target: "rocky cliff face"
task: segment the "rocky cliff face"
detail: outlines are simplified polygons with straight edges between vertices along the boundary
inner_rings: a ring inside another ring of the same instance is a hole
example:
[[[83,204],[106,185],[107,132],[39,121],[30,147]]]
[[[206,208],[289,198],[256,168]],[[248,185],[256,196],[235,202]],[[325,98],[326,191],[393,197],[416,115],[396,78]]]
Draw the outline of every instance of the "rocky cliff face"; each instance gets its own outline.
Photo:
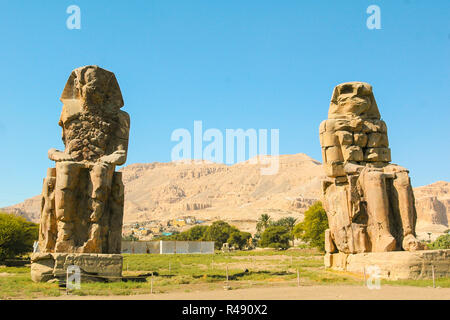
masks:
[[[301,220],[306,209],[320,197],[321,179],[325,177],[321,163],[304,154],[280,155],[280,166],[277,174],[270,176],[261,175],[260,168],[265,165],[253,164],[248,161],[229,166],[207,162],[193,163],[163,163],[133,164],[121,169],[125,186],[125,222],[153,220],[165,221],[184,216],[194,216],[199,220],[210,221],[221,219],[229,222],[245,230],[254,231],[256,220],[265,212],[275,219],[291,216]],[[418,227],[426,228],[435,227],[448,228],[450,201],[450,183],[438,182],[427,186],[414,189],[418,215]],[[23,216],[32,221],[38,222],[40,213],[40,196],[36,196],[19,204],[2,209]]]
[[[432,226],[441,226],[449,228],[450,216],[450,183],[443,181],[439,181],[429,185],[416,188],[414,190],[416,201],[416,206],[418,217],[417,230],[429,229]]]

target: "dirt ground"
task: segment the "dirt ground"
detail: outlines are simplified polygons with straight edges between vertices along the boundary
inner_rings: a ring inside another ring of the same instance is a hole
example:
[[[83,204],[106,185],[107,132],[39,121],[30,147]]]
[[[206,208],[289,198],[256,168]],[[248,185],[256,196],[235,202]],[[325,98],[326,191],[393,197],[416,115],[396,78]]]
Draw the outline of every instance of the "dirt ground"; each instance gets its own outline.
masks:
[[[386,285],[378,289],[369,289],[365,287],[353,286],[312,286],[290,287],[256,288],[228,290],[200,291],[168,293],[125,296],[63,296],[45,299],[66,300],[160,300],[265,300],[372,300],[450,300],[450,288],[437,288],[409,287],[403,286],[399,287]]]

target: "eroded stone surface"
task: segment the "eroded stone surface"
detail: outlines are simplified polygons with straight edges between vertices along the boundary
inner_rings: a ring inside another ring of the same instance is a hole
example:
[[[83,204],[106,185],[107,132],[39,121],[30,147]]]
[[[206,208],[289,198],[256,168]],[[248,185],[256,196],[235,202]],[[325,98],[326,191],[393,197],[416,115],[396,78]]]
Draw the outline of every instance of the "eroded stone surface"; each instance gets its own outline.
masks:
[[[330,227],[326,247],[328,252],[356,253],[369,252],[382,252],[400,250],[420,250],[422,246],[415,237],[416,212],[413,193],[407,169],[390,163],[391,159],[386,123],[382,120],[370,85],[362,82],[351,82],[338,85],[333,92],[328,117],[329,119],[322,122],[319,129],[324,168],[328,177],[322,184],[323,205],[327,213]]]

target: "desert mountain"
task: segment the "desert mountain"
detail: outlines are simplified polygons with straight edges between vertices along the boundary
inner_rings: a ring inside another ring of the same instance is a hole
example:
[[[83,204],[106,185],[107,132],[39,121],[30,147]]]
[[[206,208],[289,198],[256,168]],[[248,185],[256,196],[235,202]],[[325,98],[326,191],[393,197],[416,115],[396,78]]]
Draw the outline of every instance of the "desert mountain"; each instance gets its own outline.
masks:
[[[320,197],[321,178],[325,178],[321,163],[304,154],[280,155],[279,172],[274,175],[261,175],[260,169],[267,166],[246,161],[231,166],[208,162],[182,162],[133,164],[121,169],[125,186],[125,223],[148,221],[159,221],[163,223],[171,219],[193,215],[197,220],[210,221],[221,219],[229,222],[245,230],[254,231],[256,219],[265,212],[275,219],[291,216],[301,220],[306,209]],[[447,228],[450,217],[450,182],[437,182],[430,185],[414,189],[418,214],[418,228],[423,232],[433,229],[433,232],[441,232]],[[25,217],[30,220],[37,222],[39,218],[40,196],[36,196],[19,204],[2,209]]]
[[[414,191],[416,202],[416,206],[418,217],[416,228],[417,232],[442,232],[449,228],[450,216],[450,183],[443,181],[438,181],[438,182],[425,186],[415,188]]]

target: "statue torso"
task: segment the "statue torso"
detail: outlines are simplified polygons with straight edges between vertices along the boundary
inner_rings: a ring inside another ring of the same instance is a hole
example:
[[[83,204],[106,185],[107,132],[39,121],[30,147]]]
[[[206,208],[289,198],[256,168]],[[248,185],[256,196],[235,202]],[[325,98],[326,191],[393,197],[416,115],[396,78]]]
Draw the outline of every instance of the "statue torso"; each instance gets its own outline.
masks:
[[[102,115],[91,112],[79,112],[66,119],[62,119],[61,122],[63,129],[63,140],[66,148],[65,152],[71,155],[75,161],[84,161],[95,162],[104,155],[109,154],[109,150],[111,147],[112,133],[116,130],[117,122],[112,118],[108,118]]]

